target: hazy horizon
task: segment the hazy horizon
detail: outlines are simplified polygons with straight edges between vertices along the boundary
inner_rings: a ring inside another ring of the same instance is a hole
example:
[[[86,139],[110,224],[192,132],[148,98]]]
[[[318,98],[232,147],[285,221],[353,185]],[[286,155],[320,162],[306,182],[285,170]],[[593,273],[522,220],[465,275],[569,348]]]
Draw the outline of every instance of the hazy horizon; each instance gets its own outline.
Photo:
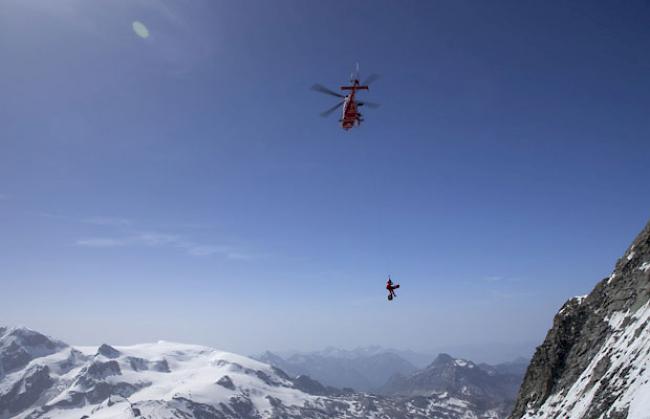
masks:
[[[185,2],[142,0],[98,3],[78,0],[7,0],[0,5],[0,237],[0,324],[27,326],[73,344],[128,344],[161,340],[201,344],[247,355],[262,351],[374,345],[423,351],[433,348],[541,343],[558,309],[570,297],[588,293],[608,273],[649,218],[648,159],[650,154],[649,3],[638,0],[622,4],[507,1],[392,2],[208,1]],[[363,77],[375,72],[383,76],[362,96],[383,106],[364,110],[364,125],[344,133],[335,117],[318,117],[337,100],[309,90],[314,82],[338,89],[358,61]],[[396,301],[387,302],[384,286],[387,275],[401,284]]]

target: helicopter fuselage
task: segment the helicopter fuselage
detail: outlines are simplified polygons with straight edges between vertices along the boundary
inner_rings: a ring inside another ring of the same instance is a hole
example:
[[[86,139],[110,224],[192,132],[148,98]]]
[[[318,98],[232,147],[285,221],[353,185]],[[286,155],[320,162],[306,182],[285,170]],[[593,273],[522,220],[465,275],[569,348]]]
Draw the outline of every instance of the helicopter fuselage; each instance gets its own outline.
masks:
[[[354,80],[354,84],[351,86],[342,86],[340,90],[349,91],[351,92],[345,96],[343,107],[342,118],[340,119],[341,125],[344,130],[348,130],[361,123],[363,121],[362,116],[358,109],[359,106],[355,99],[356,90],[368,90],[368,86],[361,86],[358,80]]]

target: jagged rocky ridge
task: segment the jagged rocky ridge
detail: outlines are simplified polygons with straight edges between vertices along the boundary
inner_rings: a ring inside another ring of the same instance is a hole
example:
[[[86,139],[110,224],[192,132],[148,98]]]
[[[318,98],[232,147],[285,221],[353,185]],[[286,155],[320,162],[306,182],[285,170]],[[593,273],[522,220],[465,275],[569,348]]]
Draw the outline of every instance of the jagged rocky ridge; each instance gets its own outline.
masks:
[[[557,314],[543,344],[537,350],[528,368],[511,418],[599,418],[616,419],[650,418],[650,223],[648,223],[616,265],[612,274],[598,283],[590,295],[568,300]]]
[[[105,344],[98,347],[73,347],[26,328],[6,328],[0,328],[0,418],[43,419],[121,419],[126,417],[227,419],[244,418],[323,418],[391,418],[496,419],[504,417],[498,412],[483,408],[469,399],[445,393],[436,393],[411,397],[396,397],[344,392],[321,384],[306,376],[292,378],[279,369],[252,359],[202,346],[163,342],[122,347],[114,347]]]

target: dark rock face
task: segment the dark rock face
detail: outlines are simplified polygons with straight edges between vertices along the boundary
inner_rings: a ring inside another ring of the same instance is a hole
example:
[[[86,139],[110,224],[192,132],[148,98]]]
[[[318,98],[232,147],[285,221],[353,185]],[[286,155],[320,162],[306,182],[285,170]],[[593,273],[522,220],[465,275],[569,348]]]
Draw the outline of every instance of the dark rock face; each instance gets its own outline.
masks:
[[[67,357],[67,358],[58,363],[57,370],[59,374],[65,374],[79,365],[88,361],[89,357],[85,355],[79,351],[75,349],[71,348]]]
[[[114,359],[119,357],[121,354],[118,350],[109,345],[105,344],[102,344],[98,349],[97,353],[106,357],[110,359]]]
[[[170,371],[169,365],[166,359],[152,361],[137,357],[127,357],[128,360],[131,367],[134,371],[153,371],[169,373]]]
[[[260,417],[256,414],[254,406],[250,399],[246,397],[242,396],[235,396],[230,399],[229,405],[234,411],[237,415],[237,417],[244,418],[257,418]]]
[[[568,392],[573,387],[573,394],[585,395],[587,391],[596,387],[595,395],[580,416],[587,418],[596,418],[606,413],[609,417],[626,417],[626,406],[613,406],[630,384],[627,376],[638,367],[634,359],[641,360],[649,355],[638,352],[633,354],[635,358],[627,361],[621,359],[627,348],[636,344],[636,340],[646,339],[647,319],[639,324],[641,318],[635,313],[650,300],[650,222],[617,263],[612,275],[600,281],[588,296],[570,299],[564,305],[553,320],[553,325],[542,344],[538,347],[528,368],[511,418],[532,417],[549,417],[556,413],[561,416],[576,411],[576,400],[566,399]]]
[[[272,366],[272,369],[274,373],[282,379],[285,380],[290,381],[291,379],[284,371],[279,368]]]
[[[255,375],[262,381],[266,384],[270,386],[277,386],[275,387],[282,385],[282,383],[274,379],[274,378],[267,374],[263,371],[257,370],[259,371],[255,371]]]
[[[9,392],[0,395],[0,415],[3,411],[7,411],[11,414],[18,413],[26,409],[36,402],[42,394],[52,386],[54,382],[49,374],[50,372],[47,366],[36,365],[29,368],[24,374],[22,378],[13,385]]]
[[[144,371],[149,370],[149,364],[147,360],[141,358],[135,357],[130,357],[128,358],[131,368],[135,371]]]
[[[230,390],[235,390],[235,386],[232,380],[228,375],[225,375],[219,379],[216,383],[217,384],[221,386]]]
[[[573,383],[595,354],[600,346],[607,330],[607,324],[602,316],[593,317],[589,322],[589,314],[590,310],[588,304],[582,304],[575,298],[565,303],[560,313],[555,317],[553,327],[548,333],[544,343],[537,349],[528,369],[519,394],[529,395],[523,399],[519,398],[513,413],[515,415],[528,405],[540,405],[560,386]]]
[[[112,395],[120,395],[124,397],[127,397],[133,394],[138,388],[128,383],[111,384],[107,382],[98,382],[84,394],[86,399],[90,404],[98,404],[107,399]]]
[[[121,370],[116,360],[110,360],[112,361],[105,362],[95,361],[81,371],[77,380],[80,385],[87,387],[91,386],[95,383],[113,375],[121,375]]]
[[[213,406],[196,402],[182,397],[175,397],[170,404],[177,408],[175,410],[176,414],[175,417],[183,418],[210,419],[229,419],[237,416],[225,405],[221,405],[221,409],[218,409]],[[164,402],[159,404],[164,405]]]
[[[68,346],[63,343],[53,340],[42,334],[25,328],[1,328],[0,333],[0,369],[5,375],[24,367],[33,359],[55,353]]]
[[[168,373],[171,372],[169,365],[166,359],[161,359],[163,360],[154,361],[151,365],[151,369],[155,371]]]
[[[325,396],[326,395],[331,395],[337,391],[331,388],[329,389],[322,385],[322,384],[306,375],[302,375],[297,377],[293,381],[294,387],[308,394]]]

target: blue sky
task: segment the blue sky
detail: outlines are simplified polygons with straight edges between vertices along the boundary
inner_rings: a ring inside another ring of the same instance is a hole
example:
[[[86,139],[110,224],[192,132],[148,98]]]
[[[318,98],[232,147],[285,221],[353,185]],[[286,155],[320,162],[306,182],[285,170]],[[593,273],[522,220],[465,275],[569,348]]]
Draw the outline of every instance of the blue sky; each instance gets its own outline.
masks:
[[[465,344],[540,342],[560,305],[570,296],[587,293],[608,272],[649,217],[650,93],[650,7],[647,2],[396,2],[306,2],[118,1],[99,4],[77,0],[9,1],[0,4],[0,270],[2,323],[27,325],[75,343],[126,343],[162,339],[201,343],[248,354],[261,350],[375,344],[419,350]],[[335,88],[345,82],[356,61],[363,72],[383,75],[365,96],[383,107],[367,111],[363,127],[343,133],[335,119],[317,116],[336,101],[308,90],[315,81]],[[388,305],[383,284],[388,273],[403,285],[397,301]],[[135,20],[145,24],[150,37],[142,38],[132,30]]]

